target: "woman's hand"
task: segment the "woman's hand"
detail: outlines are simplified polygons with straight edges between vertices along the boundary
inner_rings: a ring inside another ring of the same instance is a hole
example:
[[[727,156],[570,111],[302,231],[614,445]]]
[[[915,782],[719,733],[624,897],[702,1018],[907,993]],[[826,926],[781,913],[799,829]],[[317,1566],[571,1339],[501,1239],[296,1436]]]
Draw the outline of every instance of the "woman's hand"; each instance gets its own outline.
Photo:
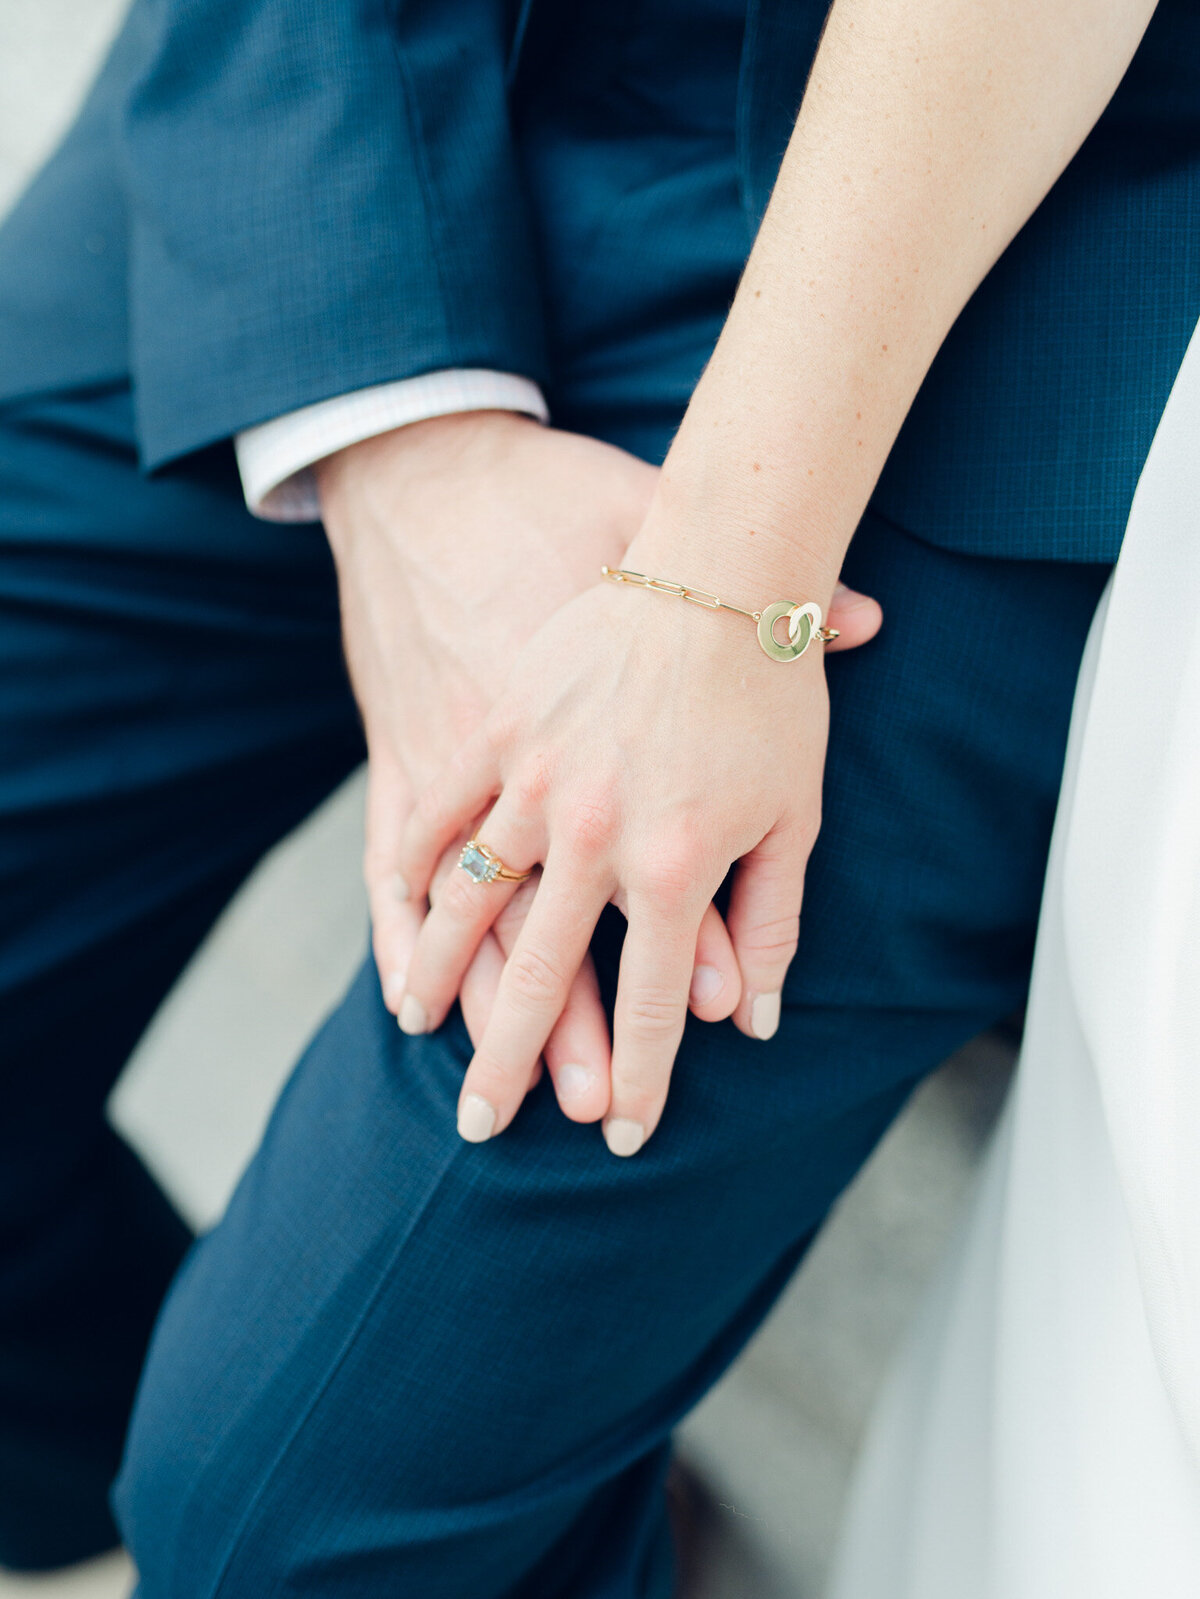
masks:
[[[546,865],[501,977],[492,1014],[465,1078],[459,1108],[460,1132],[475,1142],[503,1129],[516,1114],[544,1044],[564,1006],[601,911],[612,900],[627,918],[614,1017],[611,1096],[603,1131],[614,1154],[634,1154],[658,1123],[689,1003],[700,928],[730,864],[738,862],[726,921],[740,973],[733,1021],[751,1037],[770,1038],[778,1025],[783,978],[796,947],[805,865],[817,833],[828,711],[820,645],[786,665],[766,658],[748,621],[723,611],[710,612],[655,593],[598,581],[548,619],[520,657],[493,711],[419,800],[400,851],[401,866],[415,893],[421,892],[446,845],[478,818],[478,835],[513,869]],[[408,968],[408,989],[431,1019],[445,1013],[472,956],[513,890],[501,881],[478,885],[456,872],[456,894],[432,905]],[[874,633],[880,618],[874,602],[846,595],[841,610],[855,643]],[[622,563],[661,574],[664,562],[634,545]]]
[[[547,613],[593,583],[598,562],[619,561],[643,518],[658,471],[618,449],[507,413],[493,412],[435,418],[353,446],[321,462],[317,470],[325,525],[337,565],[346,656],[367,737],[369,760],[364,872],[370,897],[374,951],[388,1008],[399,1010],[408,962],[425,910],[423,896],[410,896],[398,868],[398,846],[413,797],[480,723],[515,658]],[[588,1120],[602,1115],[608,1099],[609,1033],[589,962],[581,969],[545,1054],[565,1113]],[[507,909],[465,973],[461,998],[467,1030],[479,1040],[505,957],[515,938],[532,886]],[[703,960],[735,967],[723,927],[714,910]],[[433,887],[435,897],[454,871],[455,850],[442,863]]]
[[[1100,9],[1079,0],[1025,0],[1016,8],[945,0],[917,16],[908,4],[842,0],[832,8],[782,167],[728,318],[673,443],[646,527],[618,565],[747,594],[825,601],[896,436],[948,327],[1086,136],[1118,83],[1154,10],[1154,0]],[[605,1125],[610,1148],[630,1154],[655,1127],[682,1026],[698,925],[728,866],[738,861],[727,922],[745,985],[733,1013],[740,1028],[761,1037],[777,1025],[781,981],[793,951],[805,863],[816,835],[827,716],[820,650],[787,664],[768,660],[730,617],[599,583],[555,613],[523,652],[499,705],[425,797],[407,831],[401,859],[414,887],[425,887],[441,849],[498,794],[480,829],[511,866],[546,865],[459,1101],[463,1135],[485,1139],[510,1121],[605,903],[612,898],[628,918],[616,1006],[612,1098]],[[433,1021],[509,890],[489,883],[457,925],[434,905],[410,962],[408,986]],[[754,591],[735,580],[772,575]]]

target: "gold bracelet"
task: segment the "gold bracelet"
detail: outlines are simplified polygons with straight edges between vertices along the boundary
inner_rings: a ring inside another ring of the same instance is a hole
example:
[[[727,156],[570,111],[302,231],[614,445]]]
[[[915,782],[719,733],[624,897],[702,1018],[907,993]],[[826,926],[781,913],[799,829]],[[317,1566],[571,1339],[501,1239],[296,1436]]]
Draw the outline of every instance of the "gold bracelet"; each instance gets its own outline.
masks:
[[[761,610],[748,610],[724,601],[710,592],[655,578],[627,569],[614,569],[603,564],[601,571],[604,577],[619,583],[627,583],[664,592],[711,609],[724,608],[756,621],[758,641],[764,652],[773,660],[788,661],[799,658],[814,639],[821,643],[828,643],[839,636],[839,630],[822,626],[822,609],[814,602],[775,601]],[[784,616],[788,621],[788,643],[780,644],[774,634],[775,625]]]

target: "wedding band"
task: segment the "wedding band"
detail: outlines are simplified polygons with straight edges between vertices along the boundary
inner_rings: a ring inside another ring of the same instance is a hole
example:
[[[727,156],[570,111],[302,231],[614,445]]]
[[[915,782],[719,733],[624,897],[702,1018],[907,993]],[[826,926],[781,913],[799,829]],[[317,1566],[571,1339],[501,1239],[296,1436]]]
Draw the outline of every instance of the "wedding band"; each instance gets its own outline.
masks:
[[[484,884],[497,880],[520,882],[532,875],[532,870],[518,871],[507,867],[499,856],[477,838],[472,838],[463,846],[457,863],[475,883]]]

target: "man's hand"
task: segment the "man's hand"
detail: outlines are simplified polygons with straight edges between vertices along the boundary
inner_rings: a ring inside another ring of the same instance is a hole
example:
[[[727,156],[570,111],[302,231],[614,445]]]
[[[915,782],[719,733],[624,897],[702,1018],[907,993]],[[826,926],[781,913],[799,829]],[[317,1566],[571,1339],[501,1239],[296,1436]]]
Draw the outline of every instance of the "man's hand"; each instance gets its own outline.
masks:
[[[521,648],[551,614],[598,579],[601,563],[618,564],[646,512],[659,473],[620,450],[503,411],[434,418],[352,446],[318,464],[317,473],[324,520],[338,570],[345,650],[367,737],[369,760],[365,876],[370,898],[375,956],[389,1009],[400,1010],[407,965],[426,908],[424,899],[412,900],[397,873],[397,851],[412,802],[488,712]],[[610,1054],[607,1029],[593,971],[587,962],[544,1054],[565,1113],[577,1120],[596,1120],[607,1110]],[[464,980],[460,1000],[472,1039],[482,1035],[507,949],[514,943],[537,879],[512,898]],[[711,907],[697,948],[697,966],[709,967],[693,1009],[713,1021],[731,1013],[741,988],[736,963],[720,917]],[[431,898],[488,894],[454,867],[460,839],[445,852],[430,888]],[[400,1020],[408,1031],[423,1031],[431,1018],[411,1014],[413,1001]]]

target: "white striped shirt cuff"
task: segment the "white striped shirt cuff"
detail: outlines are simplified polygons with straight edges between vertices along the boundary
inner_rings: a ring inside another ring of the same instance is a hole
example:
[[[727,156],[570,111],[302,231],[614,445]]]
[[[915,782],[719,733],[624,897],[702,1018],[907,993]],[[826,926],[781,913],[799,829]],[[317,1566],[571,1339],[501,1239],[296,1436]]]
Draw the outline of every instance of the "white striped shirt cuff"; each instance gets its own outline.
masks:
[[[530,380],[513,374],[475,369],[448,369],[362,389],[314,404],[242,431],[235,438],[235,451],[246,504],[255,515],[276,522],[305,522],[319,519],[320,511],[312,464],[340,449],[402,426],[441,415],[493,409],[526,413],[546,423],[549,414],[540,388]]]

